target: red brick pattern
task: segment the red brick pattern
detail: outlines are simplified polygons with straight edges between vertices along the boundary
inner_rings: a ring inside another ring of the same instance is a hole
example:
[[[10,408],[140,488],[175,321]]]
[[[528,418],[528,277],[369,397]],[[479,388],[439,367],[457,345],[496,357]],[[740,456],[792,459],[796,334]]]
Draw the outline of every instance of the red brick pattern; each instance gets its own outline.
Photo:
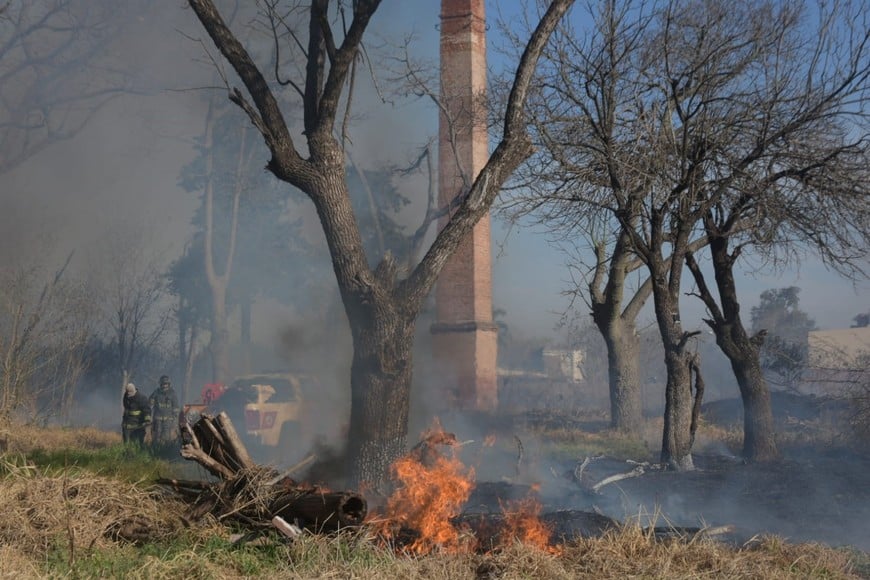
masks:
[[[476,226],[444,267],[436,288],[437,323],[433,329],[435,354],[456,405],[464,408],[493,409],[497,404],[497,384],[496,373],[497,335],[492,319],[491,244],[490,221],[488,214]],[[488,158],[485,98],[486,78],[486,46],[484,0],[441,0],[441,98],[447,113],[441,115],[439,126],[439,197],[441,205],[446,205],[469,186]]]

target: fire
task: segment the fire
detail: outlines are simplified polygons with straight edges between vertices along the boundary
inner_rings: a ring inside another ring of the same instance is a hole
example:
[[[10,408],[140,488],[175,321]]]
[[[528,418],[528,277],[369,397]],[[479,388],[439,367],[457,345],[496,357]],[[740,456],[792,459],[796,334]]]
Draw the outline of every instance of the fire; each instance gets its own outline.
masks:
[[[467,468],[456,455],[461,445],[453,434],[445,432],[437,421],[423,436],[421,442],[406,456],[396,461],[391,468],[396,488],[387,501],[385,511],[368,522],[378,528],[380,537],[397,540],[409,553],[424,554],[437,550],[451,552],[471,551],[476,543],[459,532],[452,522],[461,512],[475,486],[475,473],[473,468]],[[550,546],[551,531],[540,518],[542,506],[535,497],[528,498],[502,506],[503,525],[494,539],[501,546],[518,541],[555,554],[559,553],[558,548]]]
[[[398,522],[403,526],[417,531],[420,535],[408,549],[415,553],[428,553],[436,547],[448,551],[460,551],[459,533],[449,520],[460,513],[474,486],[473,480],[474,474],[473,470],[464,471],[462,463],[456,458],[438,457],[431,466],[424,465],[411,457],[405,457],[394,463],[394,471],[400,485],[387,502],[387,517]]]
[[[434,445],[450,446],[455,451],[457,443],[454,435],[443,432],[438,424],[424,436],[423,441],[408,455],[395,462],[392,467],[397,486],[387,503],[385,518],[403,528],[413,530],[420,536],[406,549],[417,554],[427,553],[436,548],[448,551],[459,551],[463,549],[459,533],[451,523],[451,519],[459,514],[474,487],[474,469],[466,469],[453,452],[448,457],[435,450]]]
[[[551,531],[540,518],[542,506],[536,498],[532,497],[527,498],[511,503],[506,506],[502,505],[502,510],[504,514],[504,527],[501,533],[503,543],[514,541],[518,541],[524,544],[534,546],[542,550],[552,553],[559,553],[559,548],[550,545]]]

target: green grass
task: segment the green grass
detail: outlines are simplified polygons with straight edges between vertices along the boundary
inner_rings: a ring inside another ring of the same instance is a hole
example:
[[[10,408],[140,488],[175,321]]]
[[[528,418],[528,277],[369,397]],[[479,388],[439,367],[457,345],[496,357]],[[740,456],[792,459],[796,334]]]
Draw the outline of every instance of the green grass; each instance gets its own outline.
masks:
[[[65,539],[60,537],[44,561],[43,569],[48,577],[93,578],[99,577],[124,578],[213,578],[218,574],[222,577],[243,577],[254,578],[275,575],[307,578],[317,576],[327,571],[343,570],[360,572],[378,570],[388,571],[397,564],[395,554],[349,535],[334,537],[306,537],[291,544],[284,543],[274,532],[266,535],[273,542],[262,545],[243,544],[235,546],[224,537],[214,535],[206,537],[191,532],[183,535],[171,542],[147,544],[141,546],[121,545],[84,551],[71,557]]]
[[[181,463],[169,461],[155,457],[146,449],[119,444],[99,449],[75,449],[65,448],[48,450],[44,449],[35,449],[27,453],[27,457],[35,466],[47,470],[78,469],[92,473],[116,478],[128,482],[134,482],[181,474],[185,469]]]
[[[651,452],[644,441],[610,433],[590,433],[577,430],[551,430],[538,433],[542,441],[540,452],[545,456],[560,460],[577,460],[589,456],[605,455],[620,459],[642,460],[651,457]]]

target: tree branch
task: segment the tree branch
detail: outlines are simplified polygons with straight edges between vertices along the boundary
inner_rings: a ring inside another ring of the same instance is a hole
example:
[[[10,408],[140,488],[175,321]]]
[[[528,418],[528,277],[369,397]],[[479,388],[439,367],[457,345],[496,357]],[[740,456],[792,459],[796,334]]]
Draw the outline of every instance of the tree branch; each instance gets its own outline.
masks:
[[[262,121],[257,127],[261,132],[272,155],[268,168],[279,177],[304,190],[299,176],[304,175],[305,162],[298,154],[278,104],[266,81],[246,50],[229,29],[221,17],[212,0],[188,0],[189,4],[218,49],[227,60],[242,80],[256,107]],[[250,110],[244,111],[251,117]]]

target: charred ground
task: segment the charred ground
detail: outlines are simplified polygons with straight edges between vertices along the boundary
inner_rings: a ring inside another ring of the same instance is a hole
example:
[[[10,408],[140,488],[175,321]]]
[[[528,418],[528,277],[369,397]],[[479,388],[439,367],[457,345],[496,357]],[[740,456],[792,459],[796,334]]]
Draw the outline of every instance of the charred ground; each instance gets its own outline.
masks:
[[[544,513],[565,510],[596,512],[622,522],[639,522],[643,526],[711,527],[731,526],[732,531],[721,538],[739,545],[766,533],[797,542],[814,542],[870,550],[870,484],[870,452],[848,433],[848,411],[840,403],[785,394],[774,398],[782,459],[776,462],[753,464],[740,460],[740,413],[727,412],[736,406],[729,400],[708,406],[695,448],[696,471],[677,473],[657,467],[655,436],[660,425],[651,420],[645,450],[607,432],[603,421],[548,413],[529,413],[488,423],[488,437],[501,442],[489,446],[471,441],[463,451],[463,459],[476,467],[479,480],[465,510],[471,512],[498,511],[500,502],[534,494],[544,503]],[[592,491],[591,486],[609,476],[632,471],[643,463],[644,475],[624,479]],[[463,439],[462,428],[474,424],[477,431],[484,423],[478,418],[445,423]],[[588,462],[578,480],[578,471],[586,458]],[[608,454],[608,444],[618,451]]]

